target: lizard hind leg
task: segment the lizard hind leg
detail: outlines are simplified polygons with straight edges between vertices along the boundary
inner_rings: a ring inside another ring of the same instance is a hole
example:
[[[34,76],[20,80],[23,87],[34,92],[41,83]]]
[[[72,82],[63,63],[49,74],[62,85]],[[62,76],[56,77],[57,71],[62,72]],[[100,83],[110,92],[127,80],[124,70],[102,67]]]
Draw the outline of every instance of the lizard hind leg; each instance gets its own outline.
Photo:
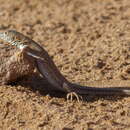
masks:
[[[66,97],[67,99],[67,101],[71,101],[72,102],[74,98],[74,96],[79,103],[81,99],[82,102],[83,100],[82,96],[78,95],[77,93],[72,90],[70,89],[72,89],[68,84],[64,82],[63,84],[63,88],[68,92]]]
[[[75,92],[69,92],[66,97],[67,97],[67,101],[71,101],[72,103],[74,96],[78,102],[83,101],[83,100],[82,96],[79,95]]]

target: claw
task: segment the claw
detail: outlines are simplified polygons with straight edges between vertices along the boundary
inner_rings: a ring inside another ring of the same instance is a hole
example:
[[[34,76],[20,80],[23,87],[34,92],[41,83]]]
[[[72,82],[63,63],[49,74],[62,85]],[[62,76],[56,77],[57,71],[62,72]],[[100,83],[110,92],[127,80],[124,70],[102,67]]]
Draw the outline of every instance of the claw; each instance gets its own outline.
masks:
[[[82,96],[81,96],[74,92],[71,92],[67,94],[67,100],[68,102],[70,99],[71,103],[73,101],[73,97],[77,97],[76,98],[79,103],[81,99],[82,102],[83,100]]]

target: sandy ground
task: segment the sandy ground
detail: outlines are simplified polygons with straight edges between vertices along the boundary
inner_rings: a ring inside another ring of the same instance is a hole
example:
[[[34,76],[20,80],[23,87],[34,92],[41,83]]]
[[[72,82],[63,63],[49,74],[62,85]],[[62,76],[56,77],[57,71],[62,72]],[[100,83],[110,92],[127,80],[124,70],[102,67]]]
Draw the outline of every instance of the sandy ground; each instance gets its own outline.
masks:
[[[130,0],[108,0],[110,1],[102,0],[32,0],[0,0],[0,30],[11,29],[15,29],[27,35],[31,38],[40,43],[50,54],[60,70],[66,77],[70,81],[85,85],[91,84],[100,87],[100,85],[111,86],[115,85],[128,86],[130,87]],[[22,79],[10,85],[0,85],[0,129],[3,130],[78,130],[91,130],[95,129],[102,130],[126,130],[130,129],[130,97],[105,97],[87,96],[85,101],[80,103],[76,101],[71,102],[67,102],[64,94],[43,89],[49,86],[46,80],[40,78],[38,74],[35,74],[30,77]]]

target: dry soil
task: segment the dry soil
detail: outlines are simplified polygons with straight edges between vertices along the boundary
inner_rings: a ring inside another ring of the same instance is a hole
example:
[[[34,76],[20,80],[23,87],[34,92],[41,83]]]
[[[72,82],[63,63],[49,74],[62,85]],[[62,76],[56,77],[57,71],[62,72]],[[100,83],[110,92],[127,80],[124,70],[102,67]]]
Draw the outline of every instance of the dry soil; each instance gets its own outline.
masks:
[[[93,85],[99,87],[103,85],[108,86],[126,86],[130,87],[130,0],[52,0],[0,0],[0,30],[14,29],[25,34],[39,43],[45,48],[52,57],[58,67],[68,80],[84,85]],[[113,96],[109,97],[86,96],[85,101],[79,103],[75,100],[72,102],[67,102],[64,94],[43,89],[49,86],[48,83],[37,74],[27,77],[23,77],[16,82],[9,85],[0,85],[0,129],[3,130],[75,130],[117,130],[130,130],[130,97],[117,97]],[[9,53],[9,49],[6,53]]]

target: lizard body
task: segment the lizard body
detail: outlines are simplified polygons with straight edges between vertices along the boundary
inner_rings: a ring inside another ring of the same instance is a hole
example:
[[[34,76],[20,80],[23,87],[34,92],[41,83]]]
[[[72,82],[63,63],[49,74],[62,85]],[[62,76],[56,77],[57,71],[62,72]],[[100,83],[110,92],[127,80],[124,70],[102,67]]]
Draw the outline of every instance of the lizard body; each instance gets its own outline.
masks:
[[[130,95],[130,87],[124,88],[124,87],[100,88],[94,87],[82,86],[72,83],[69,82],[60,72],[51,58],[45,49],[44,49],[37,43],[26,36],[23,35],[23,34],[13,30],[8,30],[10,31],[0,32],[0,38],[16,46],[20,49],[22,49],[25,53],[35,59],[35,64],[40,73],[46,78],[55,89],[68,93],[72,93],[81,94],[101,95]]]
[[[7,42],[11,43],[13,45],[17,46],[18,48],[23,50],[23,52],[27,52],[26,53],[34,58],[35,58],[35,63],[37,68],[42,75],[57,89],[62,91],[66,91],[61,87],[63,82],[68,82],[60,72],[54,63],[51,59],[46,50],[45,50],[38,44],[34,41],[20,33],[13,30],[10,30],[6,32],[0,32],[0,38],[6,41]]]

